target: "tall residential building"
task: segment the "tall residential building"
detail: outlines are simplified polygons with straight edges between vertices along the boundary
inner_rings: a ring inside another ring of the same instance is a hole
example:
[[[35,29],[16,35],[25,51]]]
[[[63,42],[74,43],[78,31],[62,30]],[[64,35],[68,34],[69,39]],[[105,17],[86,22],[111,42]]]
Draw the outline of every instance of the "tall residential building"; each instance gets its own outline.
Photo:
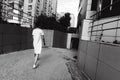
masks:
[[[10,22],[11,23],[15,23],[20,24],[21,22],[21,21],[23,14],[23,6],[24,0],[3,0],[2,3],[2,18],[6,21]]]
[[[56,16],[57,11],[56,13],[57,9],[57,0],[44,0],[43,3],[43,8],[42,13],[48,16]]]
[[[33,28],[34,26],[34,21],[36,17],[40,15],[42,7],[41,8],[42,4],[42,0],[25,0],[24,3],[24,10],[23,10],[25,14],[24,13],[24,17],[22,21],[22,26],[30,27],[30,24]]]
[[[0,2],[0,23],[2,20],[2,0]]]
[[[38,16],[42,14],[43,14],[47,16],[56,16],[57,2],[57,0],[25,0],[24,3],[24,10],[23,10],[25,14],[24,13],[24,17],[22,21],[22,26],[26,26],[30,27],[31,24],[33,28],[34,26],[34,22],[37,16]]]

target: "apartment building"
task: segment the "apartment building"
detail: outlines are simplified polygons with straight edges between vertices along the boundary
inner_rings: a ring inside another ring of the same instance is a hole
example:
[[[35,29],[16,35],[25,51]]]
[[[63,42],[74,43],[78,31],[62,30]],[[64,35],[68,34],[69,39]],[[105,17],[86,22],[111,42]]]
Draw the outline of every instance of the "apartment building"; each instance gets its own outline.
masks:
[[[20,24],[23,14],[23,6],[24,0],[3,0],[1,4],[2,4],[2,16],[3,20],[4,20],[10,23],[15,23]]]
[[[48,16],[56,16],[57,11],[56,13],[57,9],[57,0],[44,0],[43,3],[43,9],[42,13]]]
[[[25,16],[22,23],[23,25],[21,26],[26,26],[30,27],[31,24],[33,28],[34,26],[34,21],[36,18],[38,16],[42,14],[49,16],[53,16],[54,13],[56,15],[57,4],[57,0],[25,0],[24,3],[24,12],[27,13],[23,15]]]
[[[0,23],[2,20],[2,0],[0,2]]]
[[[25,0],[24,2],[24,6],[23,10],[25,14],[24,13],[24,17],[22,21],[22,26],[29,27],[31,26],[34,27],[34,21],[36,17],[40,15],[42,8],[42,0]]]
[[[120,80],[120,53],[120,31],[120,8],[119,10],[120,4],[120,0],[80,0],[79,11],[78,20],[78,24],[80,36],[78,56],[78,60],[80,71],[85,78],[86,76],[86,80]]]

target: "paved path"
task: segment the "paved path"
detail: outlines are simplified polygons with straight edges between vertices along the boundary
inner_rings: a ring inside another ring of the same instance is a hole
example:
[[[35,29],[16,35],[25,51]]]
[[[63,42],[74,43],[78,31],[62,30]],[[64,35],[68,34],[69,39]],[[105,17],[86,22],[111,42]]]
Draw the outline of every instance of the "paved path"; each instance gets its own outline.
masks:
[[[63,57],[67,56],[72,58],[72,57],[75,53],[74,51],[66,50],[68,49],[52,48],[43,48],[41,57],[38,63],[38,65],[39,65],[37,69],[32,69],[33,61],[34,60],[33,53],[33,49],[26,50],[22,51],[14,52],[2,55],[0,55],[0,80],[72,80],[71,75],[68,71],[68,69],[66,65],[64,64],[68,61],[63,58]]]

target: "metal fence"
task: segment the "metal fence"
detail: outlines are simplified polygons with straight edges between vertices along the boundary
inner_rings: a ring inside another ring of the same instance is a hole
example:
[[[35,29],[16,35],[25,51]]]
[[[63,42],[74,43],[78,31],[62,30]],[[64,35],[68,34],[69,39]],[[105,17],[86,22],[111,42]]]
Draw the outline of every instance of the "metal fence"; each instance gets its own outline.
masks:
[[[118,7],[120,3],[120,0],[118,0],[113,3],[109,5],[108,5],[105,7],[103,9],[92,16],[90,17],[93,17],[93,22],[90,23],[91,26],[89,28],[90,39],[93,41],[97,41],[102,42],[116,44],[120,44],[120,15],[119,17],[120,12],[118,12]],[[114,10],[110,10],[110,12],[108,11],[107,13],[108,8],[110,9],[111,6],[113,9]],[[114,11],[116,10],[116,12],[112,12]]]

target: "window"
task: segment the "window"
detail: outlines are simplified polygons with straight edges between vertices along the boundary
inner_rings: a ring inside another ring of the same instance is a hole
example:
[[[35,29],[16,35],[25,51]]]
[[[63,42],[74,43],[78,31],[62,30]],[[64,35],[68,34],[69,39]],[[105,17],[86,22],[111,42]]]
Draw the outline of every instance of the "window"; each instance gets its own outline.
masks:
[[[32,24],[32,19],[29,19],[29,23]]]
[[[34,0],[29,0],[29,3],[32,3],[33,1]]]
[[[28,12],[28,16],[32,16],[32,13],[30,12]]]
[[[102,7],[101,18],[110,17],[111,13],[110,14],[110,6],[109,5],[111,4],[111,0],[102,0]],[[109,7],[107,7],[108,5]]]
[[[120,4],[120,0],[111,0],[113,1],[112,4],[113,4],[111,8],[111,14],[114,16],[120,15],[120,8],[119,10]]]
[[[32,10],[32,5],[28,5],[28,10]]]
[[[91,10],[95,10],[96,12],[97,8],[97,5],[98,1],[96,0],[92,0],[92,3]]]
[[[14,8],[14,2],[10,3],[9,2],[10,7]]]

